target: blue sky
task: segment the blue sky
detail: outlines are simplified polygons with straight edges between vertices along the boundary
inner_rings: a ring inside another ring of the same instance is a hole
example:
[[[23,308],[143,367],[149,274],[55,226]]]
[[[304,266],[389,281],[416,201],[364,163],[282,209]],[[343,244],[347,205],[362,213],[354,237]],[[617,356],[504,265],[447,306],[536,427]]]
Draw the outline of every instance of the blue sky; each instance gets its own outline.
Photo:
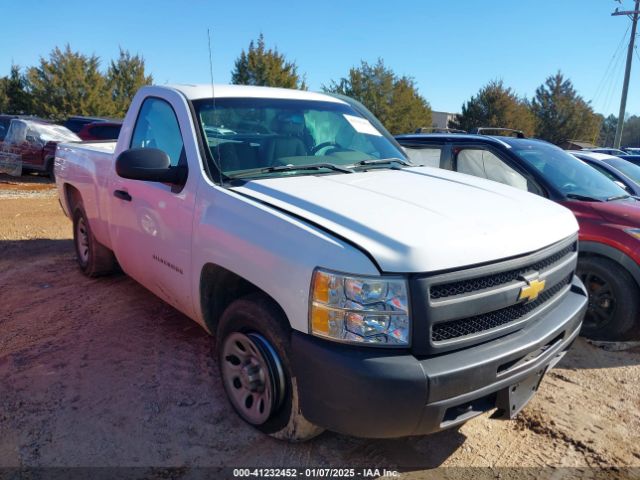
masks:
[[[490,79],[501,79],[520,94],[530,96],[546,77],[560,69],[569,77],[586,100],[592,100],[595,111],[617,114],[627,46],[621,42],[630,22],[626,17],[610,17],[611,12],[620,5],[613,0],[459,0],[384,1],[376,0],[268,1],[240,0],[129,1],[113,0],[98,2],[70,0],[52,1],[21,0],[2,2],[2,27],[0,31],[0,75],[7,74],[12,62],[24,66],[34,65],[54,47],[69,43],[73,49],[101,56],[105,69],[108,60],[117,56],[119,46],[143,55],[157,84],[209,82],[209,71],[206,30],[209,26],[213,31],[214,77],[216,83],[228,83],[235,58],[262,31],[268,46],[274,46],[298,64],[312,91],[346,74],[350,67],[363,60],[374,62],[379,56],[397,73],[413,76],[421,93],[436,110],[459,112],[462,103]],[[640,114],[640,55],[636,52],[627,109],[627,113]],[[632,0],[623,0],[623,6],[631,10]]]

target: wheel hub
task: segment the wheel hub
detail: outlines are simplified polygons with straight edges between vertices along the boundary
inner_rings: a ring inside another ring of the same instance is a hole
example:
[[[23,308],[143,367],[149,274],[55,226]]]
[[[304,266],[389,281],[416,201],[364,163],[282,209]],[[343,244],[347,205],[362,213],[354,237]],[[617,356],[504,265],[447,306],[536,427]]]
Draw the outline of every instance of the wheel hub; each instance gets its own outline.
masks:
[[[593,272],[582,272],[580,276],[587,289],[589,294],[588,309],[585,319],[585,325],[595,328],[601,328],[610,323],[615,315],[616,309],[616,302],[614,293],[611,286],[605,279]]]
[[[243,385],[252,392],[260,392],[264,391],[265,384],[264,379],[264,373],[260,364],[256,360],[252,358],[248,364],[242,366],[240,372]]]
[[[230,400],[235,409],[245,420],[254,425],[259,425],[267,421],[270,416],[281,404],[284,393],[284,376],[281,363],[275,351],[264,337],[255,333],[246,334],[234,332],[225,339],[221,354],[221,370],[225,386]]]

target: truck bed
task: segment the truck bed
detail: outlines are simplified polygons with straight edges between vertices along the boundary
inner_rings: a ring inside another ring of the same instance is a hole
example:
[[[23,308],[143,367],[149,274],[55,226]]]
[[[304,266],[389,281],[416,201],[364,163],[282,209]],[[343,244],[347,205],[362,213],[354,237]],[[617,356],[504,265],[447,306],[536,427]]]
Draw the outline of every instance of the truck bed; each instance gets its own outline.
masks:
[[[72,207],[68,201],[68,185],[78,190],[83,200],[83,207],[91,223],[93,232],[100,242],[107,247],[111,246],[107,225],[105,221],[106,216],[103,210],[108,203],[106,199],[109,194],[109,180],[114,164],[114,154],[117,142],[113,141],[93,141],[89,142],[62,143],[57,146],[55,157],[56,182],[63,209],[71,219],[73,215]]]
[[[109,140],[107,141],[93,141],[59,144],[63,147],[68,148],[75,150],[86,150],[91,151],[108,153],[113,154],[115,150],[117,142],[115,141]]]

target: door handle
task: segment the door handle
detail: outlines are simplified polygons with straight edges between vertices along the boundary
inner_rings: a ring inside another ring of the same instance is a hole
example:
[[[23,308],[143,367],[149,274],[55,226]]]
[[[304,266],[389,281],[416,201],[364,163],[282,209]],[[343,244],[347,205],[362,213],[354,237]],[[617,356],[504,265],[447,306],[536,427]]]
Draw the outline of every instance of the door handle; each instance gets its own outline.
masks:
[[[131,195],[127,192],[123,190],[115,190],[113,193],[115,197],[125,201],[129,201],[129,203],[132,199]]]

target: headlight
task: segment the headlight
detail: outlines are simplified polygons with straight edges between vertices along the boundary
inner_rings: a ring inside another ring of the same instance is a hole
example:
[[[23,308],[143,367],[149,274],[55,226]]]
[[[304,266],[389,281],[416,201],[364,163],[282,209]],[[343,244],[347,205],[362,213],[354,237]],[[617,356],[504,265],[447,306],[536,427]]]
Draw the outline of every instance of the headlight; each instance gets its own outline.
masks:
[[[410,322],[407,303],[407,280],[397,278],[371,277],[361,277],[335,273],[316,269],[312,279],[310,305],[310,324],[311,334],[347,343],[361,343],[388,346],[408,346],[410,337]]]
[[[630,229],[625,229],[625,232],[629,234],[639,240],[640,240],[640,228],[632,228]]]

